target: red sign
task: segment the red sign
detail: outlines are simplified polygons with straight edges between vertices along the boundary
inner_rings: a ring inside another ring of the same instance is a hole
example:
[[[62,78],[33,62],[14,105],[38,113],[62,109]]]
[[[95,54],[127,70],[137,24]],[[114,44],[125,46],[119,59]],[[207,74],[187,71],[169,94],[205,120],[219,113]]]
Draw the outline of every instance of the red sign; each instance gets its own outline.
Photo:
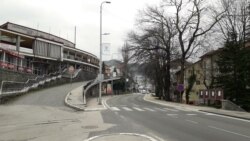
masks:
[[[223,90],[217,90],[216,97],[217,100],[219,100],[223,99],[224,95],[223,94]]]
[[[201,89],[199,97],[200,99],[204,99],[205,92],[206,91],[202,90]]]
[[[207,89],[205,92],[205,99],[209,99],[209,91]]]
[[[215,99],[216,95],[215,90],[211,90],[210,93],[210,99]]]

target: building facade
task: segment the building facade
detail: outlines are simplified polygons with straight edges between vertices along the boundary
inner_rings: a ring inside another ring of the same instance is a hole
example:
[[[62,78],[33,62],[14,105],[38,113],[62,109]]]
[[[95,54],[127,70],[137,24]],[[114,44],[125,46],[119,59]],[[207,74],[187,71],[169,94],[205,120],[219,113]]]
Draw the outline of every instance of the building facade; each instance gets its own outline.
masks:
[[[218,49],[209,52],[201,56],[199,61],[196,62],[189,66],[190,67],[185,68],[184,81],[184,85],[186,90],[188,86],[188,79],[193,73],[196,75],[196,79],[189,96],[190,99],[193,103],[198,102],[199,98],[199,92],[202,90],[213,89],[214,87],[215,78],[219,73],[218,67],[216,61],[217,60],[219,56],[218,56],[222,49]],[[185,91],[184,93],[183,100],[185,100]]]
[[[75,44],[69,41],[51,34],[41,31],[12,23],[8,22],[0,26],[0,67],[2,68],[20,72],[29,73],[40,75],[47,74],[55,72],[62,71],[72,65],[76,69],[82,69],[86,71],[92,72],[97,74],[99,67],[99,62],[98,58],[94,55],[85,51],[75,48]]]

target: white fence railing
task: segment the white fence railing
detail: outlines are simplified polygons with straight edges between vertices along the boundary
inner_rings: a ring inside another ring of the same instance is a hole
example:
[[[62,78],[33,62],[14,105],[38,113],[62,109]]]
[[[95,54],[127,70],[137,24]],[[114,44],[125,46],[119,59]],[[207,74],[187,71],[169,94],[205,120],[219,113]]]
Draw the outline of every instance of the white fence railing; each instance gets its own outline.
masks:
[[[96,85],[98,85],[100,82],[100,79],[99,81],[97,77],[96,79],[89,83],[92,83],[90,84],[84,89],[83,96],[83,102],[86,106],[87,102],[86,99],[86,95],[89,90]],[[101,81],[103,84],[103,82],[107,82],[122,79],[119,77],[110,77],[112,78],[105,79]]]
[[[29,79],[25,82],[11,81],[2,81],[1,83],[0,96],[8,95],[13,94],[23,93],[29,91],[31,89],[37,88],[39,85],[43,85],[47,82],[61,78],[62,78],[62,75],[57,72],[53,73],[51,73],[47,75],[38,76],[34,79]],[[15,87],[12,87],[13,86]]]
[[[82,69],[76,69],[72,75],[67,72],[67,69],[63,71],[64,75],[63,73],[63,77],[69,78],[73,78],[77,77],[79,73],[80,73]]]

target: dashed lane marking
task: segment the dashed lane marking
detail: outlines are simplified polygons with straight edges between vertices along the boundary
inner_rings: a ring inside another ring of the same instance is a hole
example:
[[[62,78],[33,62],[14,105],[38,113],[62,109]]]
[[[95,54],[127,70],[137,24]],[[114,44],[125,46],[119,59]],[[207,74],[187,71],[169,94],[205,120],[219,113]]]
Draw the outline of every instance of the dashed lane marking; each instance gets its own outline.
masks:
[[[179,114],[166,114],[169,116],[177,116]]]
[[[133,111],[133,110],[127,107],[122,107],[124,110],[129,111]]]
[[[160,111],[166,112],[168,110],[166,110],[159,108],[153,108]]]
[[[111,110],[116,111],[120,111],[120,109],[116,107],[111,107]]]
[[[179,110],[168,108],[163,108],[168,111],[178,112]]]
[[[194,124],[198,124],[199,123],[191,120],[186,120],[186,121]]]
[[[137,107],[134,107],[132,108],[138,111],[144,111],[144,110]]]
[[[155,110],[148,108],[144,108],[144,109],[149,111],[154,112]]]
[[[213,126],[207,126],[210,128],[216,129],[220,131],[222,131],[236,135],[247,138],[250,138],[250,136],[249,136],[235,132],[227,130]]]
[[[185,115],[192,116],[196,115],[198,114],[194,114],[190,113],[191,114],[187,114]]]

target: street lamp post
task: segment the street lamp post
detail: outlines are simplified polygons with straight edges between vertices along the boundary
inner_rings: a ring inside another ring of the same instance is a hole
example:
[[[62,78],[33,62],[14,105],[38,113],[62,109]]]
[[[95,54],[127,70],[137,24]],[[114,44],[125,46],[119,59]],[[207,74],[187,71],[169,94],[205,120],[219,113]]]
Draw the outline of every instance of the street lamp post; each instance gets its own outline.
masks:
[[[112,3],[108,1],[104,1],[101,3],[100,10],[100,54],[99,69],[99,82],[100,80],[99,85],[99,99],[98,104],[101,105],[101,100],[102,102],[101,98],[102,86],[102,5],[106,3],[108,4]]]

